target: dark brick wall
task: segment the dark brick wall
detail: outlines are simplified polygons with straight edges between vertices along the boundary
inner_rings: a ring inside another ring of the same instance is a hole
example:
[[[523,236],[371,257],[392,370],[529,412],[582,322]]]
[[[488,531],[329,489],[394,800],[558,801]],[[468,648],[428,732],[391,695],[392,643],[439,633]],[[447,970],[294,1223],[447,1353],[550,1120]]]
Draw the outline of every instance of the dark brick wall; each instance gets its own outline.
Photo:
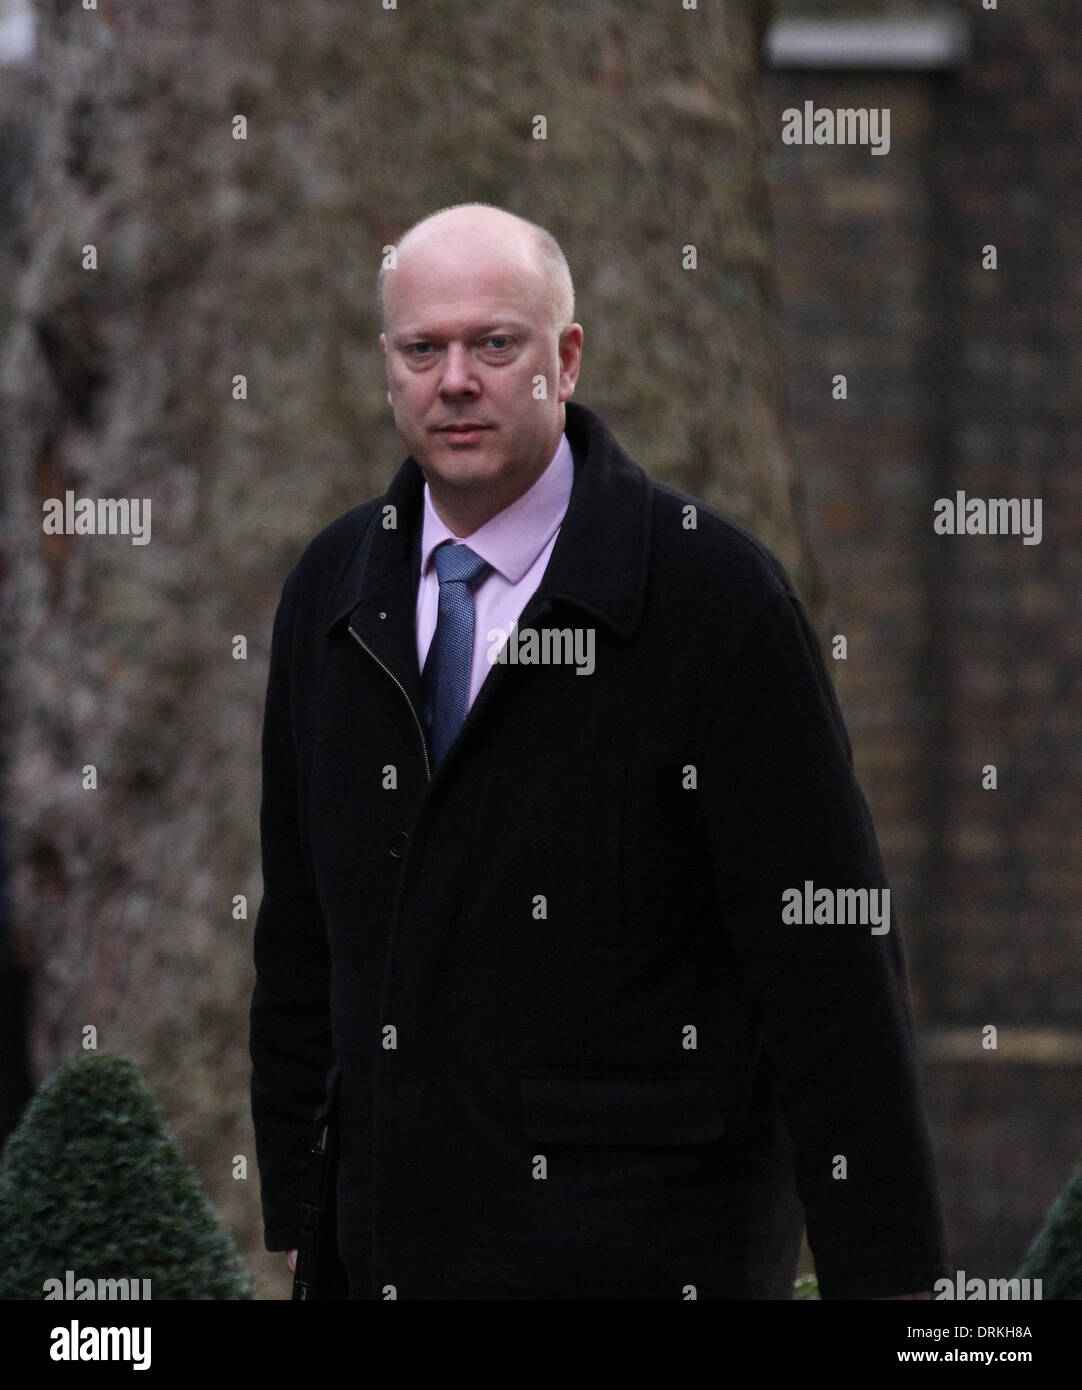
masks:
[[[816,547],[830,583],[826,630],[848,636],[848,659],[832,667],[853,740],[857,769],[875,817],[908,949],[955,1258],[972,1275],[1011,1272],[1082,1150],[1079,1065],[1013,1060],[981,1048],[981,1027],[1082,1031],[1082,697],[1079,580],[1082,575],[1082,469],[1079,458],[1079,189],[1082,185],[1082,43],[1076,10],[1063,0],[1033,0],[988,12],[970,0],[973,57],[953,74],[774,72],[764,82],[764,101],[775,142],[771,165],[792,423]],[[810,99],[819,107],[890,107],[891,150],[880,158],[861,147],[784,146],[780,139],[782,110]],[[1021,536],[935,536],[932,503],[958,490],[970,496],[1042,498],[1044,535],[1040,545],[1023,545]],[[982,790],[980,769],[989,762],[998,768],[998,790]],[[848,401],[830,396],[834,373],[848,376]],[[999,270],[981,269],[982,246],[998,247]],[[943,1030],[956,1030],[949,1054],[939,1044]]]

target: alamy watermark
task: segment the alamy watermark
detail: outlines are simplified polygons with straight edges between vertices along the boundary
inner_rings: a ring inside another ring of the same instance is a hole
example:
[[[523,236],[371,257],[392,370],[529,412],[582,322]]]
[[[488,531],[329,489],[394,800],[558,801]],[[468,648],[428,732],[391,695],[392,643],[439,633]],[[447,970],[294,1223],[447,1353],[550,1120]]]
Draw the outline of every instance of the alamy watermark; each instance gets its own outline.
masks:
[[[595,670],[595,628],[519,628],[516,620],[512,620],[507,631],[501,628],[491,628],[486,635],[488,645],[487,658],[490,664],[523,665],[575,665],[577,675],[589,675]]]
[[[1035,545],[1041,542],[1043,531],[1041,498],[992,498],[968,497],[964,491],[958,490],[954,498],[944,497],[935,501],[933,528],[936,534],[955,535],[1022,535],[1024,545]]]
[[[933,1297],[938,1300],[986,1301],[1007,1300],[1039,1301],[1043,1299],[1041,1278],[997,1278],[985,1279],[978,1277],[967,1278],[964,1270],[958,1269],[953,1278],[942,1278],[936,1281],[933,1287]]]
[[[74,492],[69,489],[62,498],[47,498],[42,503],[43,514],[42,529],[47,535],[130,535],[132,545],[145,545],[151,540],[151,498],[76,498]]]
[[[881,156],[887,154],[890,148],[890,108],[816,108],[813,101],[807,99],[802,108],[787,108],[782,114],[782,143],[789,145],[851,145],[870,146],[871,155]]]
[[[147,1278],[99,1278],[79,1277],[70,1269],[65,1271],[63,1281],[58,1277],[46,1279],[42,1285],[43,1301],[56,1300],[74,1301],[93,1300],[139,1300],[146,1301],[151,1299],[151,1280]]]
[[[782,922],[787,925],[856,925],[869,926],[871,935],[883,935],[890,931],[890,889],[844,888],[835,889],[815,888],[813,880],[806,880],[802,888],[785,889],[782,894]]]
[[[151,1364],[151,1328],[91,1326],[81,1327],[77,1320],[73,1320],[66,1326],[56,1326],[51,1331],[50,1358],[55,1361],[117,1361],[132,1362],[132,1370],[147,1370]]]

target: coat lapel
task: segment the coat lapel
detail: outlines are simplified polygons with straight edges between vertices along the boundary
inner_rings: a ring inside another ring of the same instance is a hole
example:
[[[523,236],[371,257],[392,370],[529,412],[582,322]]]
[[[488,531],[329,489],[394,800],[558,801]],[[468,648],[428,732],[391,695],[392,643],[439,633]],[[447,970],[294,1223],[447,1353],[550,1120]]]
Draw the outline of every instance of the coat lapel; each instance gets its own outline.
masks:
[[[338,580],[332,595],[329,634],[339,626],[348,627],[400,684],[418,713],[422,708],[423,696],[416,651],[415,619],[420,547],[420,522],[424,477],[417,463],[409,456],[398,470],[386,494],[379,499],[372,518]],[[384,525],[385,518],[394,519],[394,526]]]
[[[569,505],[548,565],[535,597],[538,601],[564,599],[627,637],[635,631],[641,618],[646,589],[650,518],[650,482],[643,470],[629,458],[599,417],[587,408],[569,400],[566,405],[566,431],[575,461],[575,479]]]

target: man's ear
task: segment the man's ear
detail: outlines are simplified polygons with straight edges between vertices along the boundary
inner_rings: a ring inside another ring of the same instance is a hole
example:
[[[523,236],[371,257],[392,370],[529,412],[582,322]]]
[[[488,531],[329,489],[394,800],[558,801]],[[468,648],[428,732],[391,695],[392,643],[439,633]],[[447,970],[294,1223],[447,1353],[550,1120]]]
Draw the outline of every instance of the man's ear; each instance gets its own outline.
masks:
[[[386,334],[381,332],[379,336],[379,342],[385,359],[387,353]],[[386,398],[389,406],[393,407],[393,403],[390,390],[388,390]]]
[[[582,326],[576,322],[568,326],[561,335],[559,345],[561,371],[558,398],[562,401],[569,399],[573,396],[581,366],[583,340],[584,336]]]

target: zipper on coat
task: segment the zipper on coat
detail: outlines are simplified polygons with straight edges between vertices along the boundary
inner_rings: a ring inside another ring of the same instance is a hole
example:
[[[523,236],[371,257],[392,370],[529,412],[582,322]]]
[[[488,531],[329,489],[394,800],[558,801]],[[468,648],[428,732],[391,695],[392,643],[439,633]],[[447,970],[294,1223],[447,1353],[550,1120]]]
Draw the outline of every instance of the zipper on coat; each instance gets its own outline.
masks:
[[[410,710],[421,741],[427,780],[431,783],[432,773],[427,742],[422,724],[413,703],[401,682],[390,669],[360,637],[351,625],[347,628],[351,635],[365,652],[384,670],[401,692]]]

